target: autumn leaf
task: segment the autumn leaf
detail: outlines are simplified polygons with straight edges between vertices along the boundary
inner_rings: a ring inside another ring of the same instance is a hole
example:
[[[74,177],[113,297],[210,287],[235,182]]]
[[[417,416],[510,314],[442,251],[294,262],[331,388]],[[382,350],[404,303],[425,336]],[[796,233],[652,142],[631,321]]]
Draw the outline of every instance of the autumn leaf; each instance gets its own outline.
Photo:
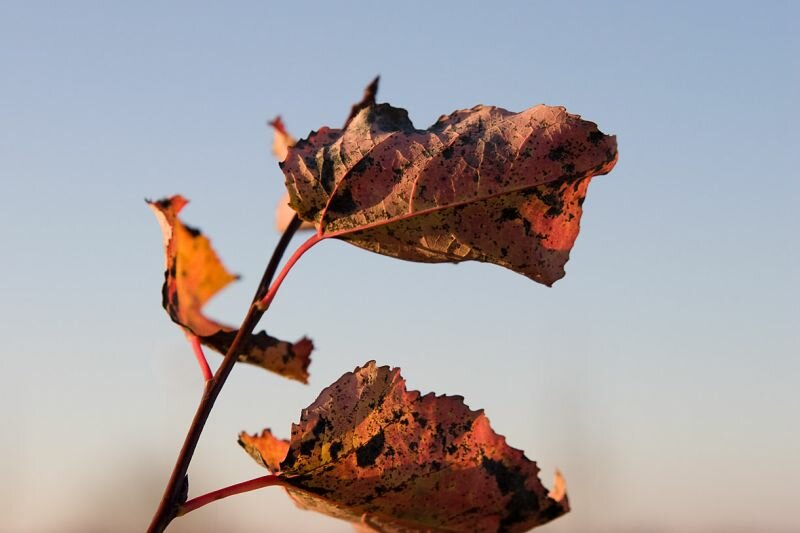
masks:
[[[287,491],[299,506],[350,521],[372,530],[389,531],[525,531],[556,518],[569,510],[563,479],[557,474],[555,488],[548,493],[539,480],[537,466],[493,431],[483,411],[471,411],[460,396],[436,396],[407,390],[399,369],[369,363],[346,374],[322,392],[315,402],[302,412],[300,423],[292,426],[290,442],[279,439],[266,429],[261,435],[240,434],[240,443],[259,463],[278,475]]]
[[[147,202],[156,215],[163,233],[166,255],[165,280],[162,289],[162,304],[171,319],[190,333],[197,336],[202,343],[220,353],[226,353],[237,333],[237,329],[219,323],[205,316],[201,310],[206,302],[222,289],[237,278],[226,269],[211,246],[210,241],[198,230],[182,223],[177,215],[189,201],[179,195],[169,198]],[[308,374],[307,370],[313,345],[309,339],[304,338],[295,343],[281,341],[262,332],[250,336],[238,357],[239,361],[257,365],[289,378],[307,382]]]
[[[268,123],[273,129],[274,134],[272,148],[273,154],[280,163],[286,158],[289,148],[296,143],[296,139],[289,134],[285,127],[282,118],[279,116]],[[284,232],[295,215],[295,211],[289,206],[290,198],[288,192],[283,195],[276,208],[275,221],[276,229],[280,232]],[[314,225],[304,220],[297,230],[307,230],[314,229]]]
[[[617,159],[616,139],[599,131],[596,125],[568,112],[563,108],[540,105],[516,114],[497,107],[478,106],[442,117],[427,130],[416,130],[404,109],[373,103],[359,108],[343,129],[322,128],[289,148],[282,165],[292,207],[302,219],[315,224],[321,236],[338,238],[377,253],[408,260],[424,262],[457,262],[472,260],[499,264],[549,286],[564,275],[563,269],[578,233],[583,203],[591,177],[610,172]]]

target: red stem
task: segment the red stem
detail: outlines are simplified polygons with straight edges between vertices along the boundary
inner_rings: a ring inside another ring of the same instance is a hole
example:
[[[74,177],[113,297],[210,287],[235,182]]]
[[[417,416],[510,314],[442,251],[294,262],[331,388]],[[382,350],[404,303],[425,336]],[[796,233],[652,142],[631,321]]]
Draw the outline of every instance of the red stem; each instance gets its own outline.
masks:
[[[190,500],[180,506],[176,516],[182,516],[197,509],[220,499],[270,486],[281,485],[285,482],[279,476],[273,475],[267,475],[219,489],[197,497]]]
[[[205,382],[207,382],[212,379],[212,373],[202,348],[199,338],[195,335],[187,332],[186,335],[192,347]]]
[[[315,233],[299,247],[287,261],[283,268],[274,281],[265,296],[256,303],[256,307],[259,311],[263,312],[267,310],[275,296],[287,274],[303,254],[316,244],[327,237],[317,233]]]

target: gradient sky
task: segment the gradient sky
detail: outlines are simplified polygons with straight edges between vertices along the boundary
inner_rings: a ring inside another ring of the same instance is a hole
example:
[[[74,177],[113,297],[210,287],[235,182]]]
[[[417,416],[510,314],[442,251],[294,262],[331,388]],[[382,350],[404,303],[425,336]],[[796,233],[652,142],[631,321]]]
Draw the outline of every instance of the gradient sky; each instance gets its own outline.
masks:
[[[441,114],[482,103],[518,111],[539,103],[565,106],[619,137],[620,161],[611,174],[594,179],[566,277],[550,290],[508,270],[485,264],[424,265],[392,260],[337,242],[325,242],[306,255],[288,279],[262,325],[289,341],[308,333],[317,343],[308,387],[253,368],[236,367],[204,434],[190,471],[192,496],[263,473],[236,445],[237,432],[271,427],[282,437],[323,387],[369,359],[401,367],[411,389],[463,395],[471,408],[484,408],[497,432],[540,464],[546,485],[557,466],[566,476],[574,511],[544,529],[553,532],[799,532],[800,443],[799,164],[800,10],[796,2],[525,2],[345,3],[193,2],[0,2],[0,6],[0,199],[2,378],[0,393],[0,531],[141,531],[152,515],[201,391],[200,375],[182,334],[160,309],[163,253],[158,225],[142,200],[180,193],[191,199],[183,218],[208,233],[225,263],[244,278],[212,302],[207,313],[232,324],[239,322],[277,236],[271,220],[284,180],[269,150],[268,120],[280,113],[297,137],[323,125],[339,126],[371,77],[383,76],[378,99],[406,108],[417,127],[427,127]],[[174,523],[171,532],[213,530],[225,523],[234,531],[349,531],[347,524],[296,509],[279,489],[267,489],[214,504]]]

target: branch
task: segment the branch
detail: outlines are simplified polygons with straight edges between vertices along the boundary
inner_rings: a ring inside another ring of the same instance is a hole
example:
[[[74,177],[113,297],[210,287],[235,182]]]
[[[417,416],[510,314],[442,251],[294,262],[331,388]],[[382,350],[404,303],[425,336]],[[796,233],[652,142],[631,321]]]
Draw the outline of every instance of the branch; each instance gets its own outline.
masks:
[[[175,517],[180,506],[185,502],[188,489],[188,468],[201,434],[215,402],[226,380],[238,358],[238,354],[262,316],[264,311],[259,309],[255,303],[260,294],[266,293],[291,238],[300,226],[300,220],[296,215],[292,220],[276,246],[255,295],[254,299],[240,328],[217,371],[206,383],[201,399],[156,512],[148,529],[148,533],[162,533]]]

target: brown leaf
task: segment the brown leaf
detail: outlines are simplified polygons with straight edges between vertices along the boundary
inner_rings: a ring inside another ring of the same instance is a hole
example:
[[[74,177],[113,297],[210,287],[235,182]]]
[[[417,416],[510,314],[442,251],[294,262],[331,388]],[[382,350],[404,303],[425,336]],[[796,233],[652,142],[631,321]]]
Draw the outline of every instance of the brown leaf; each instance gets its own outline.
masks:
[[[322,235],[339,238],[371,251],[408,260],[426,262],[455,262],[474,260],[502,265],[549,286],[564,275],[563,267],[579,231],[581,208],[591,176],[609,173],[617,159],[616,139],[599,131],[596,125],[566,112],[565,108],[540,105],[516,114],[496,107],[478,106],[441,117],[429,130],[415,130],[405,110],[381,103],[362,108],[344,129],[322,128],[290,148],[282,165],[291,203],[302,219],[314,223]]]
[[[302,412],[300,423],[293,426],[285,458],[276,466],[274,457],[285,451],[286,442],[274,438],[268,431],[260,436],[240,435],[240,442],[257,461],[282,477],[291,496],[301,506],[382,531],[524,531],[545,523],[567,512],[569,507],[562,479],[558,475],[555,488],[549,495],[538,479],[538,467],[493,431],[483,411],[471,411],[459,396],[436,396],[407,390],[398,368],[377,367],[371,362],[344,375],[335,383],[323,391],[313,404]]]
[[[227,352],[238,330],[210,319],[202,313],[202,308],[208,300],[231,282],[238,278],[226,269],[211,246],[210,241],[197,229],[187,226],[178,218],[178,214],[189,201],[178,195],[157,201],[147,202],[156,215],[162,229],[166,253],[166,264],[165,279],[162,289],[162,304],[172,320],[199,338],[203,344],[223,354]],[[254,364],[292,379],[307,382],[311,351],[313,346],[309,339],[304,338],[294,344],[276,339],[262,331],[257,334],[251,335],[238,357],[239,361]]]

